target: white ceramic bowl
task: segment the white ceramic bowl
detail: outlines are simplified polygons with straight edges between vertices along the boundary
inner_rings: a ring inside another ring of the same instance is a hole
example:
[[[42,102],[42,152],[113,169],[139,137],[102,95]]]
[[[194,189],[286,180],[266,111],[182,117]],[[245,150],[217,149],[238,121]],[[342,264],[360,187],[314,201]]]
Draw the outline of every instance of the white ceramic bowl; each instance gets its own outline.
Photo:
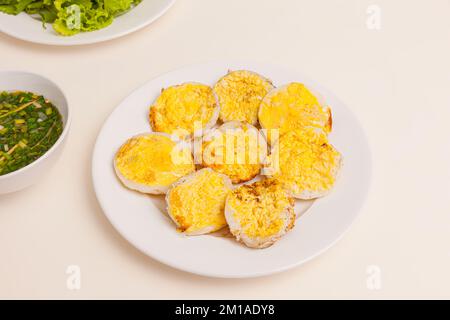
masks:
[[[21,190],[41,180],[46,173],[55,163],[61,153],[70,127],[71,119],[68,102],[63,92],[55,83],[44,77],[33,73],[17,71],[0,71],[0,91],[28,91],[42,95],[51,101],[57,107],[61,114],[63,121],[64,128],[62,134],[56,142],[45,154],[35,161],[28,165],[18,170],[5,175],[0,175],[0,194],[5,194]]]

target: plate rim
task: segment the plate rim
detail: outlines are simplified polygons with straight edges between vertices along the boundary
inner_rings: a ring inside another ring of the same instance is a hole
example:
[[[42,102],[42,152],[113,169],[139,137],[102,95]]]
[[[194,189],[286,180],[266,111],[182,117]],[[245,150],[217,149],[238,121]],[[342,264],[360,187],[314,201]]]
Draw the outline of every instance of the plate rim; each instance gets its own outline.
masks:
[[[104,121],[98,133],[94,146],[91,161],[91,177],[96,199],[108,221],[121,236],[132,246],[137,249],[147,257],[176,270],[205,277],[228,279],[246,279],[263,277],[281,273],[285,271],[293,269],[314,259],[321,255],[332,247],[344,237],[356,221],[361,215],[372,186],[373,172],[373,158],[369,140],[367,134],[357,116],[331,91],[326,86],[319,85],[332,95],[349,110],[357,123],[361,128],[367,154],[367,169],[368,167],[366,186],[366,191],[361,199],[360,204],[354,217],[336,238],[328,244],[306,258],[297,261],[269,271],[251,272],[236,274],[225,274],[212,271],[199,271],[189,266],[182,266],[172,262],[160,255],[154,254],[149,254],[141,245],[134,242],[125,234],[107,214],[102,201],[98,195],[98,188],[95,177],[95,162],[99,141],[104,128],[117,110],[122,104],[151,82],[159,78],[164,77],[181,70],[209,64],[226,63],[230,65],[236,64],[241,65],[248,63],[253,64],[263,64],[270,67],[286,70],[287,68],[283,66],[265,62],[257,61],[250,62],[246,60],[224,59],[219,60],[211,60],[195,63],[182,65],[157,75],[139,85],[117,104]],[[313,84],[319,84],[307,76],[295,69],[293,71],[301,73],[304,81]]]
[[[112,40],[120,38],[140,30],[148,26],[163,16],[175,4],[176,0],[166,0],[167,2],[158,13],[153,16],[142,23],[136,26],[114,34],[108,36],[104,36],[99,38],[87,39],[71,39],[71,41],[64,42],[59,39],[67,39],[67,37],[56,37],[55,35],[55,40],[35,40],[34,38],[30,37],[23,36],[20,32],[15,32],[10,30],[6,30],[0,26],[0,32],[8,36],[25,42],[43,45],[63,47],[80,46],[106,42]],[[97,31],[92,31],[88,33],[94,33]],[[5,13],[0,12],[1,15]]]

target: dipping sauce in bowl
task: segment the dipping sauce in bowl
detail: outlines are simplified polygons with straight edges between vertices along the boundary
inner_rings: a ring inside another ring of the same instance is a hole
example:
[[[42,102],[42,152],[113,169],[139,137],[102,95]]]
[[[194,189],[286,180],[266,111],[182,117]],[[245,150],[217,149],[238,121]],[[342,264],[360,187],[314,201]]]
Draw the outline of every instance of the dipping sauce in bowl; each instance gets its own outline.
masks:
[[[56,83],[43,76],[34,73],[22,71],[0,71],[0,190],[0,196],[22,190],[41,181],[46,177],[61,155],[67,140],[71,125],[71,114],[68,101],[64,92]]]
[[[28,165],[43,156],[56,142],[63,132],[63,123],[61,115],[56,107],[47,99],[43,96],[36,93],[23,91],[7,92],[5,91],[0,93],[0,176],[16,171]]]

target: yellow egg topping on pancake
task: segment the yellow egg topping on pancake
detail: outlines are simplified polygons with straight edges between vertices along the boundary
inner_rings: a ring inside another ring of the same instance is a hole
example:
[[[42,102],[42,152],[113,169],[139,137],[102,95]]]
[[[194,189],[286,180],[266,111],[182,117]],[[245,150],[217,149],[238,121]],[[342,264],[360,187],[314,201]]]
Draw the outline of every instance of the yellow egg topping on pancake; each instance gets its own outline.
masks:
[[[327,195],[335,185],[342,165],[342,155],[329,143],[328,136],[332,129],[332,117],[331,110],[320,97],[299,82],[292,82],[278,88],[274,87],[271,81],[252,71],[240,70],[229,72],[217,81],[214,86],[191,82],[164,88],[149,108],[148,119],[153,131],[130,138],[120,148],[114,156],[114,169],[120,181],[130,189],[149,194],[165,194],[168,215],[182,234],[190,236],[212,233],[222,229],[250,248],[267,248],[282,238],[294,227],[296,216],[294,211],[295,199],[309,200]]]
[[[258,120],[258,110],[261,102],[264,97],[273,87],[271,81],[254,72],[243,70],[230,72],[219,80],[214,87],[214,91],[219,99],[220,109],[220,118],[223,122],[234,121],[241,121],[256,125]]]
[[[123,144],[115,155],[114,166],[117,175],[124,185],[131,189],[146,193],[157,194],[166,193],[170,186],[180,178],[194,171],[195,169],[192,153],[188,147],[176,142],[172,141],[169,136],[159,133],[150,133],[136,136],[130,139]]]
[[[278,137],[289,131],[307,126],[317,127],[323,130],[327,133],[331,131],[332,120],[331,119],[331,112],[329,108],[320,104],[317,98],[303,84],[294,82],[282,87],[274,89],[267,94],[261,103],[258,114],[259,121],[262,128],[267,129],[269,143],[273,144],[270,137],[270,129],[279,129]]]
[[[280,181],[289,188],[296,198],[305,199],[312,199],[326,195],[332,188],[334,184],[342,162],[340,153],[328,142],[327,135],[320,129],[309,127],[301,128],[289,132],[280,137],[278,141],[272,148],[272,153],[269,158],[270,165],[274,171],[273,177]]]
[[[239,122],[228,122],[207,134],[203,139],[203,160],[202,165],[213,169],[228,176],[233,183],[238,183],[248,181],[252,179],[259,174],[265,157],[267,152],[267,145],[264,138],[254,126]]]
[[[266,179],[249,185],[244,185],[232,191],[227,198],[225,213],[231,232],[237,239],[250,247],[257,248],[264,248],[269,246],[278,240],[294,226],[295,220],[294,206],[295,202],[289,193],[279,181],[272,179]]]
[[[211,87],[203,84],[195,83],[186,83],[179,85],[170,87],[163,90],[161,94],[150,108],[149,119],[151,125],[154,131],[163,132],[170,134],[179,133],[178,136],[188,136],[194,134],[196,130],[211,128],[216,122],[219,114],[219,106],[215,95]]]
[[[232,188],[232,184],[229,178],[208,168],[205,168],[181,179],[173,185],[166,197],[169,215],[175,223],[180,231],[188,235],[195,235],[204,234],[216,231],[226,226],[226,222],[224,214],[225,200]]]

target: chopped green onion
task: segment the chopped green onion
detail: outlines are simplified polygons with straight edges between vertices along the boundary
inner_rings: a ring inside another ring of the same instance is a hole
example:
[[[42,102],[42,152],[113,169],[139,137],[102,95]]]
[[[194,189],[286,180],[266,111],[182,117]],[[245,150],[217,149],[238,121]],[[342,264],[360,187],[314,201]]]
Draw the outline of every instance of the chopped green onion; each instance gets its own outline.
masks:
[[[0,92],[0,176],[17,170],[31,163],[40,157],[51,148],[58,139],[62,132],[63,128],[62,118],[59,112],[53,104],[42,96],[26,92]]]

